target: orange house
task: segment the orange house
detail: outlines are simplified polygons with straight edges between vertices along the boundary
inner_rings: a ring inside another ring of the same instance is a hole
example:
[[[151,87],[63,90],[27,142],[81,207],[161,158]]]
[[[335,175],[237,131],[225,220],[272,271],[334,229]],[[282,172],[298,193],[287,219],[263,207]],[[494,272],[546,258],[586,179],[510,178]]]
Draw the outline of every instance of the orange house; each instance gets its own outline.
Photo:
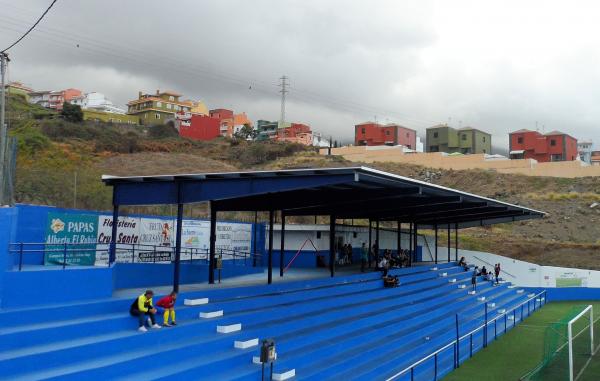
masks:
[[[64,90],[58,91],[54,91],[50,93],[49,103],[49,107],[58,111],[62,111],[64,101],[65,102],[69,102],[75,98],[82,96],[82,91],[74,88],[70,88]]]

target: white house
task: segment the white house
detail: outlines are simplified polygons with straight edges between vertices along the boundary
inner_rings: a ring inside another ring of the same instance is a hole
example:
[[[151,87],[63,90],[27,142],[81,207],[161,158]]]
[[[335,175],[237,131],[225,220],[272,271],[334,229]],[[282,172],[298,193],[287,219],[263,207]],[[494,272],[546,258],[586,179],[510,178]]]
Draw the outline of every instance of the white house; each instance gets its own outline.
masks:
[[[125,110],[116,106],[109,100],[108,100],[104,94],[96,92],[90,92],[80,97],[74,98],[70,103],[78,105],[83,109],[91,109],[106,112],[120,114],[126,114]]]

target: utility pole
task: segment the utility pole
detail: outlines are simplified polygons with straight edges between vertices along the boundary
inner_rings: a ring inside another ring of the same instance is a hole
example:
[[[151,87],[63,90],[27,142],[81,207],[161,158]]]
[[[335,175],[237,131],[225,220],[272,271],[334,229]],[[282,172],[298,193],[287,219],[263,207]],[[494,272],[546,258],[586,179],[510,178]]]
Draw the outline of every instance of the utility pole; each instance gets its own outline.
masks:
[[[5,75],[9,61],[8,54],[4,52],[0,52],[0,74],[1,78],[0,109],[0,204],[5,204],[6,200],[5,188],[6,178],[6,158],[7,136],[7,130],[5,120],[5,110],[6,106],[5,89]]]
[[[286,95],[289,91],[287,88],[289,84],[287,81],[289,79],[287,76],[283,75],[280,79],[280,84],[281,90],[279,91],[281,94],[281,111],[279,124],[279,128],[283,128],[285,123],[285,105]]]

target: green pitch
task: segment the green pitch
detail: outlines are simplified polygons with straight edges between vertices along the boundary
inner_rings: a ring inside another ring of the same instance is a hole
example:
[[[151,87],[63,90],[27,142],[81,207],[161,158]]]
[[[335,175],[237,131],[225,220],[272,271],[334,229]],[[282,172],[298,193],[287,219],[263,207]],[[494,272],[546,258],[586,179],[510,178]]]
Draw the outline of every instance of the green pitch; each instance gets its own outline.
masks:
[[[575,306],[593,304],[594,320],[600,317],[600,301],[574,301],[572,302],[555,302],[546,304],[543,308],[533,314],[503,336],[478,353],[444,378],[444,381],[516,381],[538,365],[543,358],[544,350],[544,338],[545,330],[548,325],[561,319]],[[577,381],[600,381],[600,351],[597,351],[593,359]],[[600,343],[600,334],[595,331],[595,347]]]

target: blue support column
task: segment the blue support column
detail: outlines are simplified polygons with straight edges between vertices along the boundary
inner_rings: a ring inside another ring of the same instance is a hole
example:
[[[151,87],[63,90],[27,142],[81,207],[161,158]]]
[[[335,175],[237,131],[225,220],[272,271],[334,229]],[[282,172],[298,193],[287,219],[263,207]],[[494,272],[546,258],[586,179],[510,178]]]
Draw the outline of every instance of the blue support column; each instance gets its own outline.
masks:
[[[284,273],[284,262],[285,240],[285,221],[286,217],[284,211],[282,211],[281,214],[281,219],[282,219],[281,223],[280,250],[280,277],[283,277]]]
[[[274,211],[270,209],[269,214],[269,225],[268,248],[268,284],[272,284],[272,275],[273,265],[272,261],[273,241],[273,233],[274,215]]]
[[[109,266],[116,261],[116,241],[118,221],[119,211],[119,205],[113,204],[113,209],[111,239],[109,251]],[[113,197],[113,203],[114,201],[114,195]]]
[[[210,225],[209,248],[209,275],[208,273],[209,284],[215,284],[215,279],[214,273],[215,267],[216,237],[216,229],[217,211],[212,201],[209,202],[210,214]]]
[[[179,292],[180,272],[180,267],[181,245],[182,228],[183,210],[183,204],[179,203],[178,206],[176,226],[176,244],[175,249],[174,272],[174,276],[173,291]]]

